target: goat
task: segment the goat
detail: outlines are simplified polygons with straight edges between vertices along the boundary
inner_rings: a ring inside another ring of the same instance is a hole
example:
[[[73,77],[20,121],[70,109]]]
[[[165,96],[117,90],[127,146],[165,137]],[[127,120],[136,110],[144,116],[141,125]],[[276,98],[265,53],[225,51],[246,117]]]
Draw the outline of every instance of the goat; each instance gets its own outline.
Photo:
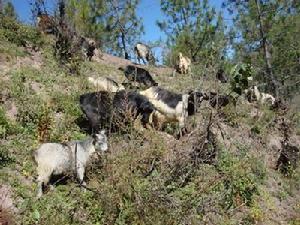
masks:
[[[92,58],[95,54],[96,45],[96,41],[90,38],[81,37],[80,39],[80,43],[83,54],[90,62]]]
[[[261,104],[265,104],[269,102],[273,107],[276,103],[276,99],[270,94],[264,93],[259,91],[257,86],[254,86],[244,91],[249,102],[253,102],[251,101],[255,100],[261,103]]]
[[[224,70],[223,69],[219,69],[216,74],[216,79],[217,79],[222,83],[227,83],[228,82],[228,78],[227,75],[226,75]]]
[[[215,92],[209,92],[208,97],[209,103],[213,108],[218,107],[216,108],[224,107],[230,103],[230,97],[227,95],[219,95]]]
[[[175,67],[176,67],[176,71],[181,74],[187,74],[191,72],[191,61],[188,57],[184,56],[183,56],[181,52],[179,52],[177,60],[177,63]]]
[[[159,83],[155,82],[150,73],[146,70],[142,68],[134,66],[135,65],[127,65],[125,68],[125,70],[123,67],[119,67],[119,70],[123,71],[127,79],[132,82],[136,82],[140,84],[140,85],[144,85],[146,87],[157,86],[158,84]]]
[[[193,115],[196,111],[197,104],[203,100],[204,96],[201,92],[194,92],[192,91],[188,94],[178,94],[167,90],[160,87],[151,87],[138,93],[148,98],[151,103],[153,104],[157,111],[155,111],[153,115],[155,120],[162,121],[162,123],[167,122],[177,121],[179,125],[180,133],[181,135],[181,131],[185,126],[185,121],[188,116]]]
[[[97,89],[98,90],[110,92],[117,92],[125,89],[123,85],[119,84],[115,81],[113,79],[106,77],[100,77],[96,78],[96,79],[92,77],[88,77],[88,81],[96,87]]]
[[[135,56],[136,54],[139,63],[140,65],[140,61],[142,58],[143,63],[146,64],[146,60],[149,64],[154,65],[155,63],[155,59],[151,51],[150,47],[146,45],[141,43],[137,43],[135,47],[134,48]]]
[[[56,25],[55,21],[53,17],[46,14],[42,14],[40,11],[37,16],[37,24],[38,30],[46,34],[55,34],[56,30]]]
[[[116,93],[113,97],[108,93],[103,91],[99,92],[88,93],[80,96],[80,106],[82,110],[88,119],[93,130],[98,130],[99,128],[104,126],[113,130],[120,130],[120,122],[121,120],[126,123],[128,123],[130,119],[135,120],[140,114],[141,118],[142,116],[141,121],[144,126],[151,122],[150,117],[155,110],[154,106],[148,101],[148,99],[136,92],[132,91],[127,92],[123,90]],[[130,118],[127,117],[129,112]]]
[[[103,129],[100,133],[81,141],[70,141],[65,144],[55,143],[44,143],[35,151],[34,156],[37,166],[38,179],[37,180],[38,186],[38,190],[37,197],[41,197],[43,193],[43,185],[47,185],[50,179],[51,175],[56,175],[66,173],[70,171],[75,172],[79,180],[80,184],[85,186],[84,177],[85,169],[86,165],[92,154],[96,151],[106,151],[108,148],[107,142],[107,138]]]

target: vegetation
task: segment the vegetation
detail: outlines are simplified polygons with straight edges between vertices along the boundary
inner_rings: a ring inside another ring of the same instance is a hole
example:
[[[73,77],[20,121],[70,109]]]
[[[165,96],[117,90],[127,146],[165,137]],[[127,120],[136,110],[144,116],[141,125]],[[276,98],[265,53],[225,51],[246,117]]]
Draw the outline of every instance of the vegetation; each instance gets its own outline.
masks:
[[[287,0],[281,1],[260,1],[256,0],[248,1],[233,1],[229,0],[224,2],[224,6],[228,8],[229,11],[235,15],[234,19],[235,25],[232,29],[232,38],[236,54],[236,60],[243,60],[254,65],[257,70],[257,79],[266,83],[266,90],[275,94],[287,94],[295,88],[295,83],[299,83],[299,76],[295,75],[299,73],[299,43],[294,37],[299,31],[299,27],[297,24],[299,21],[299,3]],[[289,84],[292,81],[293,89]],[[281,45],[288,46],[294,47],[284,47]]]
[[[280,86],[290,92],[279,92],[281,97],[291,96],[293,100],[285,107],[274,110],[264,105],[246,102],[242,91],[252,85],[247,78],[252,75],[254,82],[273,82],[262,77],[268,70],[262,49],[250,49],[260,40],[258,35],[250,41],[245,31],[238,26],[244,37],[234,44],[234,53],[231,58],[226,55],[227,43],[223,17],[211,7],[208,1],[164,1],[160,4],[168,19],[159,25],[170,33],[169,40],[170,55],[180,51],[192,58],[194,63],[192,75],[172,77],[169,68],[148,68],[160,75],[154,77],[160,85],[174,91],[183,93],[190,89],[212,90],[224,95],[230,93],[237,101],[219,109],[212,108],[206,100],[202,103],[198,113],[187,121],[188,134],[178,140],[173,137],[175,130],[170,124],[164,130],[140,129],[140,123],[129,124],[125,134],[112,133],[109,137],[109,153],[94,157],[87,170],[87,190],[82,191],[72,174],[66,179],[53,180],[54,190],[47,190],[42,199],[36,199],[36,165],[32,156],[40,144],[46,142],[63,142],[88,136],[81,122],[85,120],[78,103],[80,94],[96,90],[88,85],[87,76],[110,76],[119,81],[125,79],[112,61],[84,61],[82,57],[78,57],[78,73],[74,77],[69,70],[62,69],[70,61],[57,59],[53,49],[55,37],[42,34],[34,27],[20,23],[13,13],[7,13],[0,1],[0,123],[0,199],[11,199],[16,210],[0,201],[0,224],[6,217],[9,223],[24,224],[218,224],[273,224],[275,220],[286,224],[299,224],[300,165],[287,166],[288,173],[284,174],[275,169],[282,147],[280,141],[286,141],[296,147],[299,142],[299,96],[296,91],[298,67],[294,61],[300,49],[298,40],[292,40],[297,29],[287,22],[298,23],[293,18],[299,17],[299,4],[294,1],[278,1],[283,5],[272,4],[267,1],[260,1],[265,26],[267,22],[269,7],[280,17],[271,16],[278,26],[268,27],[267,41],[272,40],[272,70],[278,91],[284,70],[287,74],[286,81],[292,88]],[[134,15],[139,1],[131,1],[132,5],[125,1],[81,1],[67,1],[67,14],[79,33],[103,40],[104,49],[110,52],[125,54],[136,39],[141,27],[141,21]],[[246,28],[247,23],[252,30],[258,22],[254,17],[255,1],[240,1],[250,11],[238,11],[241,17],[248,18],[247,22],[239,18],[235,18]],[[230,75],[230,82],[226,84],[216,83],[215,74],[221,67]],[[291,37],[280,36],[287,44],[275,40],[279,34],[279,23],[290,33]],[[116,2],[123,6],[108,13],[106,6],[115,7]],[[105,34],[114,37],[114,44],[108,45]],[[187,15],[189,23],[173,23]],[[289,5],[291,11],[285,19],[281,15]],[[126,46],[122,45],[122,34],[126,29]],[[11,189],[6,197],[1,190],[7,187]],[[76,7],[80,14],[70,14],[72,7]],[[226,1],[225,7],[231,9],[233,1]],[[299,162],[299,154],[295,153],[292,158]],[[179,9],[178,2],[183,4],[183,11]],[[38,0],[41,9],[44,1]],[[73,48],[66,45],[67,52]],[[119,18],[114,17],[118,10]],[[250,51],[241,51],[241,47]],[[281,60],[278,51],[282,51]]]
[[[131,51],[129,47],[133,45],[136,42],[143,31],[143,27],[140,18],[137,17],[136,10],[140,0],[111,0],[107,1],[99,0],[95,1],[85,0],[72,0],[66,2],[66,7],[68,19],[74,24],[77,31],[81,34],[96,39],[107,52],[129,59]],[[74,15],[74,11],[78,12]]]
[[[224,30],[224,25],[221,13],[217,13],[215,9],[210,6],[207,0],[203,1],[187,1],[163,0],[161,3],[161,8],[167,17],[167,21],[158,21],[157,23],[163,32],[164,31],[168,37],[168,43],[171,50],[170,56],[164,60],[169,64],[174,65],[174,60],[179,51],[191,58],[193,62],[198,62],[207,57],[206,63],[211,65],[211,61],[207,59],[210,58],[214,61],[219,59],[225,47]],[[212,51],[216,51],[213,56],[209,53]]]

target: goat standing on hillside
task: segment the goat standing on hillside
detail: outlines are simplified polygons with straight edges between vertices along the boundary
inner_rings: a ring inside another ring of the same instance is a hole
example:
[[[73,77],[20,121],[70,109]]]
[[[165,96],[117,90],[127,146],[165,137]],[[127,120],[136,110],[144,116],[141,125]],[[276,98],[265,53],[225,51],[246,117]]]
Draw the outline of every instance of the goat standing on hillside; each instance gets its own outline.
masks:
[[[142,58],[143,63],[146,64],[146,60],[149,64],[154,65],[155,63],[155,59],[151,51],[150,47],[146,45],[141,43],[137,43],[135,47],[134,46],[134,51],[140,65],[140,61]]]
[[[76,173],[77,177],[82,185],[85,186],[84,177],[85,169],[86,165],[92,154],[96,151],[106,151],[108,148],[107,142],[107,138],[103,129],[100,133],[81,141],[70,141],[65,144],[55,143],[45,143],[40,146],[40,148],[35,151],[34,156],[36,162],[38,166],[37,168],[38,178],[37,180],[38,184],[38,192],[37,196],[41,197],[43,193],[43,185],[47,185],[50,179],[51,175],[56,175],[72,171]]]
[[[196,112],[196,108],[200,106],[201,103],[207,96],[200,92],[192,91],[187,94],[178,94],[162,88],[160,87],[151,87],[143,91],[140,91],[139,93],[149,99],[149,100],[158,111],[154,111],[153,119],[157,121],[155,123],[161,124],[167,122],[177,121],[179,125],[180,132],[180,136],[182,136],[182,130],[185,126],[185,122],[187,117],[192,115]]]
[[[142,68],[132,65],[127,65],[125,68],[121,67],[118,69],[124,72],[124,74],[129,81],[139,83],[137,84],[142,85],[148,88],[152,86],[157,86],[158,84],[152,77],[150,73],[146,70]]]
[[[183,55],[181,52],[179,52],[177,60],[177,63],[175,67],[176,67],[176,71],[181,74],[187,74],[191,72],[191,61],[188,57],[184,56]]]
[[[47,34],[55,34],[56,30],[56,24],[53,16],[49,16],[48,14],[44,13],[38,12],[37,19],[37,27],[39,31],[44,33]]]
[[[276,102],[276,99],[270,94],[262,92],[259,91],[257,86],[254,86],[244,91],[249,102],[253,102],[251,101],[255,100],[262,104],[265,104],[269,102],[272,106],[274,106]]]
[[[98,91],[105,91],[114,93],[125,89],[123,85],[118,83],[112,79],[107,77],[97,77],[99,78],[88,77],[88,81],[96,87]]]

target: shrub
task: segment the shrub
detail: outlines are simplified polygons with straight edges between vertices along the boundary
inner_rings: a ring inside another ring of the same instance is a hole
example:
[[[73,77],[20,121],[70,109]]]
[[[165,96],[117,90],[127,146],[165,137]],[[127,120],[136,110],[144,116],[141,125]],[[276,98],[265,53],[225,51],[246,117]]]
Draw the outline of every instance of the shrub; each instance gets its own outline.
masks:
[[[28,44],[32,45],[32,47],[40,47],[43,43],[41,36],[41,34],[33,27],[19,23],[18,21],[13,18],[2,16],[1,15],[0,21],[1,19],[0,26],[0,37],[2,37],[8,40],[8,41],[24,47],[28,46]]]
[[[10,152],[9,152],[7,148],[1,147],[0,154],[0,169],[1,169],[6,166],[10,164],[16,160],[12,157],[12,156]]]
[[[239,64],[235,66],[234,66],[231,71],[230,74],[231,78],[230,81],[230,85],[231,91],[239,95],[241,95],[243,91],[243,90],[247,89],[249,85],[248,82],[248,77],[251,77],[253,72],[252,73],[252,68],[250,64]]]
[[[258,194],[258,186],[259,182],[265,177],[265,173],[264,168],[260,161],[256,159],[255,160],[249,157],[247,153],[237,156],[227,152],[222,151],[220,155],[219,160],[217,167],[219,171],[224,177],[223,185],[226,191],[224,198],[224,204],[223,202],[225,208],[236,207],[242,204],[248,205],[252,203],[252,199],[255,194]]]

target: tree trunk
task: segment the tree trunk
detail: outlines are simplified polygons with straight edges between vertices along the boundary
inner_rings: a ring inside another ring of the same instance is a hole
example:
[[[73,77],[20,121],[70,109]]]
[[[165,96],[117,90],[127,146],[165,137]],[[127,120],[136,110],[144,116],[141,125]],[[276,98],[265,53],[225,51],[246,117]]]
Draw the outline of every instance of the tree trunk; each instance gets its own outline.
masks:
[[[262,45],[264,53],[264,60],[265,58],[267,77],[266,75],[265,79],[270,86],[269,89],[276,97],[278,97],[278,93],[276,81],[272,70],[271,56],[270,49],[264,30],[260,6],[260,4],[259,0],[255,0],[258,16],[259,22],[259,26],[260,34],[262,42]]]
[[[123,31],[121,34],[121,36],[122,44],[125,55],[125,59],[129,59],[129,55],[127,51],[126,50],[126,46],[125,35]]]
[[[0,16],[3,12],[3,2],[4,1],[0,0]]]

